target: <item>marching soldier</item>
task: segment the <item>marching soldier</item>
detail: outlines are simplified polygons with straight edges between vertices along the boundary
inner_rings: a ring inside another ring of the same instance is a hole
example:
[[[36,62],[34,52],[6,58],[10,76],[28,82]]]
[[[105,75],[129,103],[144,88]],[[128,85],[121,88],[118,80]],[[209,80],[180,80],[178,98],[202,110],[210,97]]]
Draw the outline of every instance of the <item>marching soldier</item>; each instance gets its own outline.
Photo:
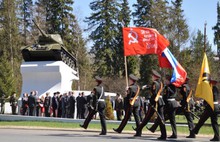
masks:
[[[183,112],[187,120],[189,129],[190,131],[190,135],[185,138],[195,138],[195,134],[192,131],[194,127],[193,119],[192,114],[189,109],[189,100],[191,96],[190,89],[188,82],[189,78],[187,76],[186,82],[181,86],[180,91],[181,96],[182,94],[182,99],[180,103],[181,105],[181,107],[178,107],[176,114]],[[171,106],[166,108],[165,111],[165,116],[166,114],[165,120],[170,119],[170,116],[172,116],[171,120],[172,124],[172,128],[174,128],[174,135],[173,133],[172,137],[175,136],[176,131],[175,128],[175,123],[173,121],[173,116],[175,116],[176,115],[169,111],[169,110],[177,107],[176,102],[172,102],[175,106],[175,107],[173,105],[172,108],[170,108]],[[157,128],[159,124],[156,121],[149,129],[150,131],[154,133]],[[166,100],[168,100],[167,96],[165,95],[166,97],[164,97],[165,101],[165,102],[169,102]],[[173,101],[175,101],[174,99]],[[168,106],[168,104],[166,105]],[[175,113],[175,110],[174,111]]]
[[[189,104],[190,102],[189,101],[192,95],[192,92],[190,92],[191,90],[188,83],[189,79],[189,77],[187,77],[185,83],[181,86],[180,91],[181,96],[182,94],[182,99],[180,103],[181,107],[180,106],[177,110],[177,113],[179,113],[179,111],[184,113],[185,116],[187,120],[190,133],[189,136],[185,137],[188,138],[194,138],[196,137],[192,130],[194,129],[194,126],[192,113],[190,113],[190,104]]]
[[[132,113],[133,113],[136,124],[136,126],[138,126],[140,122],[139,113],[139,104],[140,106],[139,101],[140,103],[138,96],[140,88],[139,87],[137,84],[137,82],[138,78],[132,74],[130,74],[129,77],[129,81],[130,85],[127,91],[127,99],[130,100],[126,102],[126,101],[123,103],[127,103],[127,107],[125,111],[125,115],[124,118],[121,123],[117,129],[113,128],[114,131],[118,133],[121,133],[125,126],[126,126],[127,122],[129,119],[131,115],[131,111],[132,109]]]
[[[143,127],[147,124],[155,112],[157,112],[158,116],[158,121],[160,125],[161,136],[157,139],[162,140],[166,140],[167,135],[166,132],[165,124],[163,123],[164,119],[164,115],[163,110],[165,104],[162,98],[161,94],[160,94],[163,88],[163,85],[160,79],[161,77],[161,76],[157,71],[153,70],[152,71],[152,78],[153,82],[151,87],[151,91],[152,95],[150,99],[150,101],[147,113],[146,113],[144,118],[142,122],[134,130],[136,130],[136,134],[133,136],[141,136]]]
[[[220,141],[219,131],[218,122],[218,114],[220,110],[218,101],[218,96],[219,92],[217,86],[216,88],[217,81],[213,79],[210,80],[210,84],[212,87],[214,108],[214,110],[212,110],[211,106],[205,101],[204,100],[205,109],[199,120],[199,121],[193,130],[194,133],[197,134],[198,134],[199,131],[202,126],[209,117],[211,118],[211,122],[214,133],[214,137],[209,141]]]
[[[105,114],[104,113],[106,105],[105,103],[104,96],[104,89],[102,85],[102,79],[98,76],[95,77],[97,84],[97,85],[93,90],[94,95],[93,96],[93,110],[90,111],[86,119],[85,120],[83,125],[80,125],[80,127],[84,127],[82,128],[87,129],[88,126],[93,117],[97,112],[98,110],[100,119],[102,129],[100,135],[106,135],[107,131],[106,126]]]
[[[178,104],[176,100],[177,92],[177,88],[170,82],[171,78],[171,76],[170,75],[166,75],[166,85],[167,85],[165,89],[166,94],[164,95],[164,99],[165,101],[167,113],[165,114],[167,114],[171,125],[172,131],[172,135],[169,137],[167,138],[177,138],[176,119],[175,121],[176,110],[178,106]]]

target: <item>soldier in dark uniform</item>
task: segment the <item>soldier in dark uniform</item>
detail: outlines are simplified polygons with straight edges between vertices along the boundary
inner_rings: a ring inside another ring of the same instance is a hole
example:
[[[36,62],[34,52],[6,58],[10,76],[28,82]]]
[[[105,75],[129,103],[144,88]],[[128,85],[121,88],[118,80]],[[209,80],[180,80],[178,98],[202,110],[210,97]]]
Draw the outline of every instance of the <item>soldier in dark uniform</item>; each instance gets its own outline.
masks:
[[[169,137],[167,138],[177,138],[176,119],[175,121],[176,110],[178,106],[178,104],[176,100],[177,92],[177,88],[170,82],[171,78],[171,76],[170,75],[166,75],[166,85],[165,90],[166,94],[165,92],[164,98],[166,106],[166,114],[164,115],[167,115],[169,119],[171,125],[172,131],[172,135]]]
[[[100,119],[102,129],[100,135],[106,135],[107,131],[106,126],[105,113],[104,115],[106,104],[105,105],[104,95],[105,97],[104,91],[104,87],[102,85],[102,79],[98,76],[95,77],[97,84],[97,85],[93,90],[94,95],[93,96],[93,110],[91,110],[85,120],[83,125],[79,125],[85,129],[87,129],[88,126],[93,117],[97,112],[98,111]]]
[[[146,113],[144,118],[142,122],[135,130],[136,130],[136,134],[133,136],[141,136],[143,127],[147,124],[155,112],[157,111],[160,116],[158,117],[158,121],[160,125],[161,136],[157,139],[162,140],[166,140],[167,135],[166,132],[165,124],[163,123],[162,123],[164,119],[164,111],[163,113],[164,106],[165,104],[159,91],[161,91],[162,84],[161,79],[160,81],[161,76],[157,71],[153,70],[152,71],[152,78],[153,82],[151,86],[151,91],[152,95],[150,99],[150,103],[149,104],[147,113]],[[158,98],[158,100],[156,99],[154,98]],[[158,97],[159,94],[159,99]]]
[[[140,122],[139,113],[139,109],[138,111],[140,104],[140,102],[138,96],[135,98],[135,96],[139,94],[139,89],[140,91],[139,85],[138,87],[137,82],[138,78],[132,74],[129,75],[129,80],[130,84],[129,87],[127,91],[127,100],[128,98],[129,102],[124,102],[129,104],[127,104],[127,109],[126,109],[124,118],[121,123],[117,129],[113,128],[114,131],[118,133],[121,133],[124,128],[126,125],[128,120],[129,120],[131,113],[130,113],[132,109],[132,113],[133,113],[136,124],[136,126],[138,126]],[[132,101],[133,99],[134,102],[134,104],[129,103]],[[133,98],[134,99],[135,99],[134,101]]]
[[[209,117],[211,118],[211,122],[214,133],[214,137],[209,141],[220,141],[219,131],[218,120],[218,113],[216,113],[220,111],[218,100],[218,96],[219,92],[217,86],[216,88],[217,81],[213,79],[210,80],[210,84],[212,87],[214,108],[214,111],[211,107],[206,101],[204,101],[205,109],[199,120],[199,121],[196,125],[193,131],[196,134],[198,134],[199,131],[202,126]]]
[[[181,107],[178,107],[178,108],[176,112],[178,114],[180,114],[182,111],[187,119],[189,129],[190,131],[190,135],[186,137],[189,138],[195,138],[195,134],[192,131],[194,127],[193,119],[192,115],[189,110],[189,105],[187,101],[187,98],[190,92],[190,88],[188,84],[188,82],[189,78],[187,76],[186,82],[181,86],[180,90],[181,96],[182,94],[182,99],[180,105],[181,103]],[[175,113],[175,108],[178,106],[174,99],[170,99],[173,101],[168,101],[169,98],[175,98],[175,94],[173,94],[173,97],[170,96],[170,95],[172,91],[173,90],[176,90],[174,86],[172,86],[173,89],[168,89],[168,87],[166,87],[166,91],[165,89],[166,95],[164,95],[164,100],[166,103],[167,104],[165,110],[165,120],[171,119],[172,124],[171,127],[174,128],[174,133],[176,133],[175,124],[173,118],[176,115],[169,111],[169,110],[173,111],[173,108]],[[149,128],[150,131],[154,133],[157,128],[159,124],[157,121]],[[168,103],[171,104],[173,105],[168,105]],[[174,136],[175,136],[175,134],[171,135]],[[169,75],[168,78],[169,79],[170,79]],[[174,92],[176,91],[173,91]],[[167,94],[168,93],[170,94]]]
[[[191,96],[189,96],[190,94],[191,89],[190,88],[188,83],[189,79],[189,77],[187,77],[185,83],[181,86],[180,91],[181,96],[182,94],[182,98],[180,104],[182,106],[177,109],[177,114],[180,114],[178,113],[183,112],[187,120],[190,133],[189,136],[185,137],[188,138],[195,138],[195,134],[191,131],[194,129],[193,117],[191,113],[190,112],[190,107],[189,100]]]

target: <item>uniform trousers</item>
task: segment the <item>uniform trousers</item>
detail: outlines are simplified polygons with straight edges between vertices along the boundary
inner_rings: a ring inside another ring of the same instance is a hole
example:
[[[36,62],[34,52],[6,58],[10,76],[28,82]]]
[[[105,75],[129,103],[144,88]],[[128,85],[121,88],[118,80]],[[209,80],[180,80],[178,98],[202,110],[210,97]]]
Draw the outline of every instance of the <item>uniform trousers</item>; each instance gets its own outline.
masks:
[[[202,126],[209,117],[211,117],[211,123],[214,133],[214,138],[218,140],[220,140],[219,134],[218,119],[218,114],[212,110],[212,108],[208,105],[207,105],[203,113],[200,118],[198,123],[196,125],[194,129],[194,133],[197,134],[198,134],[199,131]]]
[[[140,124],[136,129],[136,134],[137,136],[142,134],[142,130],[145,125],[147,125],[147,123],[148,123],[155,112],[155,108],[152,108],[154,107],[150,104],[149,104],[147,113],[146,113],[144,118],[142,122]],[[165,123],[164,125],[159,117],[156,120],[158,123],[160,127],[161,135],[161,137],[166,138],[167,136],[166,132]],[[162,119],[164,120],[164,111],[163,113],[164,106],[158,106],[157,110]]]
[[[84,122],[82,126],[81,124],[81,127],[85,128],[86,130],[90,122],[93,118],[93,117],[97,112],[98,111],[100,119],[101,125],[101,130],[102,128],[101,132],[102,134],[106,134],[107,132],[106,124],[105,113],[105,108],[106,106],[104,101],[100,101],[99,103],[98,101],[98,108],[97,110],[91,109],[89,112],[89,113]]]
[[[125,115],[122,121],[117,129],[114,130],[117,131],[119,133],[121,133],[126,125],[131,116],[131,110],[132,112],[133,113],[136,124],[137,127],[140,123],[139,113],[139,109],[138,109],[139,107],[135,105],[133,106],[132,107],[129,103],[125,112]]]

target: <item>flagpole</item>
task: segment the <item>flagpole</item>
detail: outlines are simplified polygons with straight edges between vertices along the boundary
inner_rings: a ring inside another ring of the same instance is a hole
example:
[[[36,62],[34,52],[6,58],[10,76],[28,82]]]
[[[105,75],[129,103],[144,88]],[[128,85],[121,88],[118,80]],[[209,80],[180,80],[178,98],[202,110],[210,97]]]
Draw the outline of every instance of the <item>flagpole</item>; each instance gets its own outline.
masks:
[[[124,58],[125,71],[126,85],[126,89],[128,86],[128,78],[127,65],[127,59],[125,55]],[[125,25],[125,23],[122,19],[121,26],[122,24],[122,32]]]
[[[128,87],[128,79],[127,66],[127,61],[126,56],[124,56],[124,60],[125,68],[125,73],[126,83],[126,87]]]
[[[206,52],[206,28],[207,22],[205,20],[204,29],[204,52]]]

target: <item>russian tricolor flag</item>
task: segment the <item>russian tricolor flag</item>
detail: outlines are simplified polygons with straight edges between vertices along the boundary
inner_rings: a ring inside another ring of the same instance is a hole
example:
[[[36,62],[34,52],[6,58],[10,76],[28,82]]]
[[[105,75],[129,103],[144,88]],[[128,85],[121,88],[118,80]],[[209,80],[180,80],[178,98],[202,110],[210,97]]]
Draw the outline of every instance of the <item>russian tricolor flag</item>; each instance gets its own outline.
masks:
[[[173,68],[173,72],[171,80],[171,83],[177,87],[179,87],[185,82],[187,75],[186,71],[184,69],[179,63],[173,55],[168,48],[166,48],[162,51],[164,52],[160,55],[159,56],[159,63],[162,68],[168,68],[172,67]]]

